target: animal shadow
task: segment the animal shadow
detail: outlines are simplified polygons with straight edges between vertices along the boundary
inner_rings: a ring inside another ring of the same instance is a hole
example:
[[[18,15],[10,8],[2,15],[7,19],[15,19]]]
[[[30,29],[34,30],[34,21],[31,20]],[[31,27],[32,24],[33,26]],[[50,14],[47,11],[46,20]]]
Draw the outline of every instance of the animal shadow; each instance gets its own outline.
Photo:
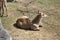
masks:
[[[13,25],[13,26],[18,29],[26,30],[30,30],[33,31],[29,28],[30,29],[24,29],[20,27],[17,26],[15,22]]]

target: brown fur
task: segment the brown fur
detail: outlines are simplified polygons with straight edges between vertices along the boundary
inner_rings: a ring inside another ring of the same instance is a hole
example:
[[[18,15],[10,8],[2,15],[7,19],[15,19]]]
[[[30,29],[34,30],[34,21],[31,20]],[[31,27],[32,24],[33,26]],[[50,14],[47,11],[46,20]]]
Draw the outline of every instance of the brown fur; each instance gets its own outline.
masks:
[[[4,6],[6,10],[6,14],[7,12],[7,8],[5,2],[5,0],[0,0],[0,11],[1,11],[0,15],[3,16],[4,16]],[[7,14],[6,15],[7,17]]]
[[[45,14],[38,11],[38,13],[36,17],[32,20],[32,23],[35,24],[39,25],[41,27],[43,25],[39,24],[41,25],[38,24],[41,23],[41,18],[43,17],[47,17],[47,15],[45,15]]]
[[[35,30],[39,30],[39,28],[37,24],[32,24],[31,21],[27,16],[25,17],[22,16],[22,17],[17,20],[16,23],[17,26],[24,29],[30,29]]]
[[[42,16],[41,13],[37,15],[32,21],[33,24],[39,24],[40,20]]]
[[[30,29],[35,30],[39,30],[39,27],[42,27],[41,23],[39,26],[39,23],[42,17],[46,17],[47,15],[44,14],[39,12],[38,10],[38,13],[36,17],[32,20],[32,23],[31,20],[30,21],[29,17],[25,16],[23,16],[16,21],[17,26],[24,29]]]
[[[27,16],[23,16],[16,21],[18,27],[24,28],[25,29],[29,29],[30,20],[29,19]]]

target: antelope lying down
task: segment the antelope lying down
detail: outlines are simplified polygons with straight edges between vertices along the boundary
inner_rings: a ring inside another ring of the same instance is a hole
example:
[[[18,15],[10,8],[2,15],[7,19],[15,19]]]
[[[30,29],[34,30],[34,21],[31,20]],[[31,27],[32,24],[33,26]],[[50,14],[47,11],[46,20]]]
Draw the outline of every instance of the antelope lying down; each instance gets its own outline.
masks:
[[[37,30],[35,31],[39,30],[39,25],[40,27],[39,23],[42,17],[46,17],[48,16],[42,13],[38,12],[37,16],[31,21],[29,18],[30,17],[24,16],[23,16],[18,19],[17,19],[16,23],[17,27],[24,28],[22,29],[26,29]]]

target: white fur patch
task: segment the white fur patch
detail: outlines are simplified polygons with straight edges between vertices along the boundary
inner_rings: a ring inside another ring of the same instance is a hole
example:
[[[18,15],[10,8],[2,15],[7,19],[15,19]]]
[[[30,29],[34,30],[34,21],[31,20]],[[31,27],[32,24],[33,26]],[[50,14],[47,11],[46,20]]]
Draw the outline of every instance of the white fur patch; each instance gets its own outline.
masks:
[[[30,17],[24,16],[20,17],[23,18],[28,18]]]

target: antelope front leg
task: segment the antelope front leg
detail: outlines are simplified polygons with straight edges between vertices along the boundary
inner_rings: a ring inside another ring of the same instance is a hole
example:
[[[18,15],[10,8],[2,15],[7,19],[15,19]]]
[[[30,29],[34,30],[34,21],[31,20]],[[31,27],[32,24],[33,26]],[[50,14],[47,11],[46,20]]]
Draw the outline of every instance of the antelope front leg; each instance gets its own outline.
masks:
[[[43,24],[40,20],[39,27],[43,27]]]
[[[4,8],[2,8],[2,16],[4,16]]]
[[[7,11],[6,0],[4,0],[3,3],[3,10],[4,14],[3,12],[4,15],[3,16],[7,17],[8,15],[7,16]]]
[[[3,16],[6,17],[8,16],[7,12],[8,13],[7,11],[7,7],[5,7],[4,14]]]

